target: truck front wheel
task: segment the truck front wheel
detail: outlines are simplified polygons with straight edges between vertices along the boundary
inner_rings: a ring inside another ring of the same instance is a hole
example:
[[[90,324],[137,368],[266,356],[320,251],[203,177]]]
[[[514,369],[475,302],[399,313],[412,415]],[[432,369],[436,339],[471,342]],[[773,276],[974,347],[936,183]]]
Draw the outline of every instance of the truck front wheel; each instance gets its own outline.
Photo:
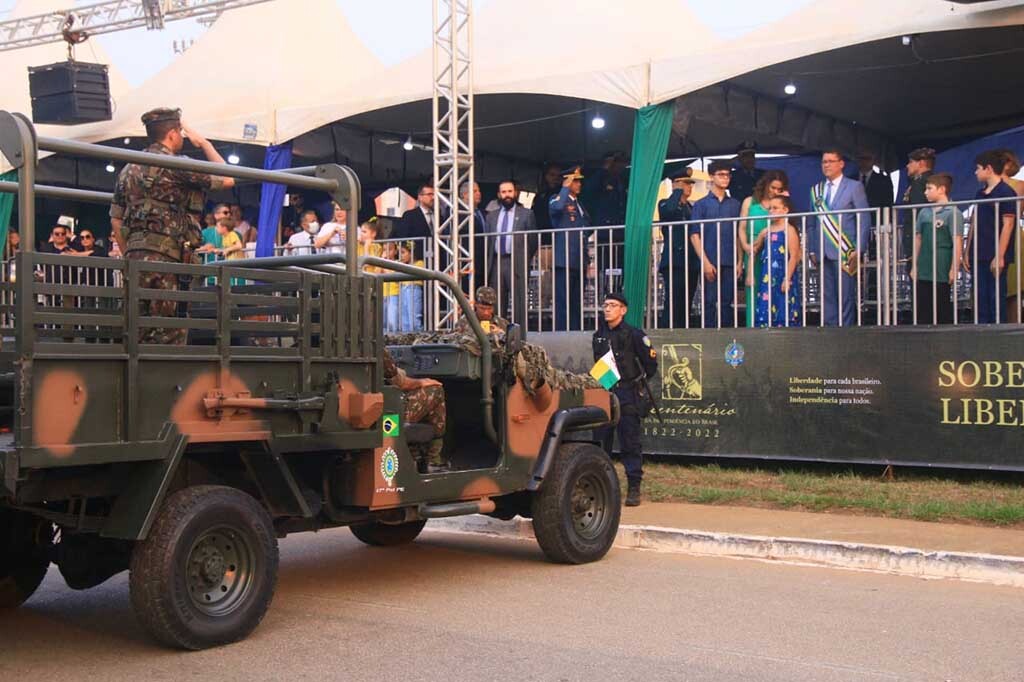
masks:
[[[568,443],[560,446],[554,463],[540,490],[534,496],[532,504],[534,533],[542,550],[550,560],[561,563],[578,564],[595,561],[603,557],[612,546],[618,530],[620,515],[620,491],[617,475],[611,461],[602,449],[590,443]]]
[[[0,609],[16,608],[29,598],[37,589],[45,577],[50,562],[49,551],[53,538],[52,525],[23,512],[0,508],[0,575]]]
[[[219,486],[195,486],[178,491],[167,498],[147,538],[136,546],[132,554],[130,580],[131,601],[137,617],[158,640],[171,646],[197,650],[241,640],[255,629],[267,611],[276,585],[278,562],[277,542],[270,515],[253,497],[236,489]]]

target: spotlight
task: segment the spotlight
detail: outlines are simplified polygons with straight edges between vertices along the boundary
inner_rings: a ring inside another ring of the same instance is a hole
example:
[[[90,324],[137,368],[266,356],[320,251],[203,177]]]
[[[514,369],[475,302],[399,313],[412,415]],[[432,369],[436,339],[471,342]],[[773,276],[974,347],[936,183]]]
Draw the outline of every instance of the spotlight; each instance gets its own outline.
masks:
[[[794,95],[797,91],[797,86],[792,82],[788,82],[784,87],[784,93],[787,95]]]
[[[605,120],[598,111],[594,116],[591,122],[593,129],[603,129],[605,126]]]
[[[237,165],[240,161],[240,157],[236,154],[233,153],[229,155],[227,160],[229,164]]]
[[[412,137],[413,136],[409,135],[403,144],[403,148],[407,151],[413,151],[413,144]]]
[[[112,163],[108,163],[105,168],[106,172],[110,173],[114,173],[116,169],[115,170],[115,166]]]
[[[901,39],[902,45],[906,47],[911,46],[913,39],[911,35],[904,35]]]

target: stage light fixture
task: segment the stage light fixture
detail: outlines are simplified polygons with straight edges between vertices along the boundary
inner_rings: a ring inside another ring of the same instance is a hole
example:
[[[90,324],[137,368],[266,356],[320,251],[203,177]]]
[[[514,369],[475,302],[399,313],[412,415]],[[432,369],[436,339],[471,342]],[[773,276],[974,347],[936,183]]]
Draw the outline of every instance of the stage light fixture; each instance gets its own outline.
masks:
[[[116,169],[114,165],[112,163],[108,163],[105,168],[106,172],[110,173],[114,173]]]
[[[604,128],[606,123],[605,119],[601,116],[600,112],[596,112],[591,122],[593,128],[599,130]]]
[[[403,149],[407,151],[412,151],[414,147],[413,146],[412,136],[409,135],[403,144]]]
[[[784,86],[784,93],[787,95],[793,95],[797,92],[797,88],[795,84],[791,81]]]
[[[240,157],[236,154],[233,153],[228,156],[227,160],[229,164],[236,165],[240,163]]]

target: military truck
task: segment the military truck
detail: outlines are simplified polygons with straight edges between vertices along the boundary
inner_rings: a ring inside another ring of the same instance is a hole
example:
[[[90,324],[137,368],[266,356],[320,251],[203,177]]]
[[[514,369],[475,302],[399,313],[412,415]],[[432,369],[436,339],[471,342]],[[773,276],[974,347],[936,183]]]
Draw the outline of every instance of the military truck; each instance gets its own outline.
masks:
[[[503,353],[495,353],[458,284],[437,272],[370,257],[349,261],[337,254],[251,259],[210,266],[34,253],[36,197],[109,203],[110,194],[35,184],[38,151],[188,170],[326,192],[349,212],[346,253],[355,254],[360,185],[352,170],[332,165],[272,172],[39,137],[26,117],[0,111],[0,150],[18,172],[18,183],[0,183],[2,191],[16,191],[22,249],[15,259],[15,276],[0,285],[0,380],[6,405],[0,443],[0,607],[17,607],[36,591],[53,562],[71,589],[87,589],[129,569],[130,598],[139,622],[159,641],[176,648],[199,649],[238,641],[258,626],[273,597],[278,568],[278,539],[290,533],[345,526],[368,545],[391,546],[413,541],[429,519],[469,514],[532,518],[539,546],[552,561],[574,564],[601,559],[612,543],[620,520],[620,492],[616,473],[605,453],[592,442],[592,429],[617,420],[616,398],[602,389],[566,390],[524,385],[512,370],[521,335],[512,327]],[[434,433],[403,419],[403,393],[382,378],[382,282],[435,279],[447,286],[478,337],[480,356],[445,343],[390,348],[393,357],[410,375],[438,379],[446,392],[448,425],[443,448],[451,470],[420,474],[413,455]],[[186,328],[189,343],[175,346],[139,343],[141,328]],[[191,284],[178,290],[142,288],[139,275],[149,272],[171,273]],[[176,317],[147,315],[151,300],[175,301]]]

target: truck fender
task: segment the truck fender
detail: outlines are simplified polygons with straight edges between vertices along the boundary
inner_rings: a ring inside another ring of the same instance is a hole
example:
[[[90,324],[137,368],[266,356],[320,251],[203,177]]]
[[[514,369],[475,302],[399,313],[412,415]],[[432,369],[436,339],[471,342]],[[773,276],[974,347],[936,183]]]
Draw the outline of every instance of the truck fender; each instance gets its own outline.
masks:
[[[551,417],[548,424],[537,461],[535,463],[531,477],[527,485],[527,490],[533,492],[539,490],[557,454],[559,447],[569,432],[596,428],[617,422],[618,405],[616,400],[612,400],[612,418],[600,407],[592,406],[584,406],[567,408],[556,411]]]

